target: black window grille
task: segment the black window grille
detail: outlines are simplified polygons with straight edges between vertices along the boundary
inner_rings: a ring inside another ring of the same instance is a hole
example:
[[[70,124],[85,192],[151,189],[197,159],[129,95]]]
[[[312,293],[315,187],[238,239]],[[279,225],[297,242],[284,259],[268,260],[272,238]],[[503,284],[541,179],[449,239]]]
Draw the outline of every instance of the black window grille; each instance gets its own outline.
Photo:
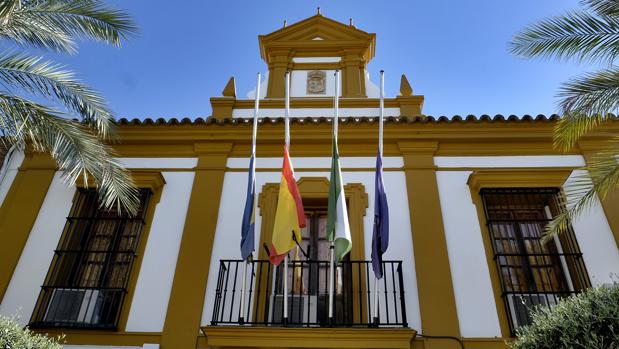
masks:
[[[101,210],[96,191],[92,189],[78,189],[60,241],[31,319],[31,327],[47,327],[116,329],[122,305],[127,292],[127,286],[143,228],[145,224],[145,216],[151,194],[150,190],[144,189],[140,190],[140,207],[137,215],[131,217],[114,209],[107,211]]]
[[[552,307],[562,298],[572,295],[591,285],[576,238],[571,228],[564,234],[542,241],[545,227],[551,219],[564,209],[561,190],[553,188],[516,189],[482,189],[480,193],[482,197],[495,260],[498,270],[502,288],[502,297],[506,307],[510,328],[513,334],[516,328],[531,323],[530,310],[536,306]]]

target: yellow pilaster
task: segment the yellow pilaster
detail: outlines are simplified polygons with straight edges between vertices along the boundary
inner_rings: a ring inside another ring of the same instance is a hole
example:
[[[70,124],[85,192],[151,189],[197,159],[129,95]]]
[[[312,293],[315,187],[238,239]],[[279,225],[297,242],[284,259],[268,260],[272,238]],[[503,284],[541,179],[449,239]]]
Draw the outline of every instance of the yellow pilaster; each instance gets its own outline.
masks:
[[[403,155],[411,223],[422,329],[421,333],[430,336],[443,336],[460,337],[460,332],[451,274],[436,177],[436,168],[434,164],[433,157],[438,147],[437,142],[399,142],[398,146]],[[425,338],[425,349],[436,348],[454,349],[459,348],[458,342],[450,339],[437,339]]]
[[[196,168],[194,181],[185,223],[183,235],[178,257],[174,279],[161,341],[161,349],[194,349],[199,331],[213,243],[217,222],[221,194],[228,155],[232,148],[232,143],[220,143],[196,144],[195,149],[199,160]]]
[[[288,69],[292,59],[290,56],[290,50],[277,50],[270,53],[269,73],[267,91],[267,98],[285,98],[285,74]]]
[[[32,228],[52,180],[56,169],[56,165],[52,158],[43,154],[27,154],[0,209],[0,235],[2,239],[0,246],[0,254],[2,262],[0,266],[0,300],[2,299]]]
[[[610,192],[609,192],[605,199],[600,200],[608,222],[614,236],[617,247],[619,248],[619,190],[616,189]],[[580,141],[578,145],[587,164],[591,162],[597,153],[603,150],[605,146],[605,143],[595,142]]]
[[[353,52],[345,51],[342,54],[343,71],[342,80],[342,96],[349,98],[359,98],[366,97],[365,88],[365,78],[364,73],[365,61],[362,57],[361,52],[351,51]]]

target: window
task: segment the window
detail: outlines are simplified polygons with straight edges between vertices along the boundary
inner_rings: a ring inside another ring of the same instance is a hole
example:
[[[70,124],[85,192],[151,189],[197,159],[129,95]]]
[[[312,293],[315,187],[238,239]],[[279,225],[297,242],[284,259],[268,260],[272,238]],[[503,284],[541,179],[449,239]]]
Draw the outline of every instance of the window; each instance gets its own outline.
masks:
[[[37,303],[31,322],[31,327],[55,327],[116,329],[122,305],[125,297],[133,263],[135,259],[141,234],[145,224],[145,215],[151,194],[151,190],[145,189],[140,190],[140,207],[137,216],[119,215],[115,209],[108,211],[100,210],[96,191],[92,189],[78,189],[60,241]]]
[[[330,244],[327,238],[327,205],[305,207],[306,227],[301,230],[302,239],[300,246],[307,255],[307,259],[302,253],[297,254],[298,250],[294,249],[290,255],[295,261],[292,266],[288,268],[289,308],[289,320],[291,324],[301,324],[305,322],[310,322],[324,324],[328,324],[328,278],[330,255]],[[335,292],[334,301],[334,315],[337,323],[352,323],[352,268],[348,254],[344,259],[342,264],[336,268]],[[275,294],[272,301],[271,318],[272,322],[279,323],[283,314],[283,288],[282,267],[278,267],[275,277]]]
[[[512,333],[517,327],[531,323],[530,310],[535,306],[554,306],[561,299],[590,286],[589,280],[577,242],[572,231],[552,238],[544,243],[542,238],[546,224],[563,209],[560,190],[555,188],[541,189],[482,189],[480,193],[482,198],[495,261],[497,266],[501,283],[503,300],[507,309],[507,314]]]

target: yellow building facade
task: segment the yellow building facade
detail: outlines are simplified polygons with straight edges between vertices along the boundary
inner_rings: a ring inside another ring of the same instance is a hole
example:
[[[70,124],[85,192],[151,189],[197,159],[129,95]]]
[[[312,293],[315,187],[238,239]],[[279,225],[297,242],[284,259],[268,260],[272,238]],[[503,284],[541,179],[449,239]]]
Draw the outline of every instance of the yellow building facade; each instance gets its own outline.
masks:
[[[376,35],[317,15],[259,37],[260,53],[268,68],[261,90],[250,91],[245,99],[238,97],[233,77],[219,96],[211,98],[213,115],[206,119],[118,120],[120,142],[113,146],[141,189],[142,210],[136,218],[98,211],[94,191],[63,183],[54,163],[46,155],[11,152],[6,156],[0,178],[0,315],[16,315],[21,323],[46,334],[65,334],[68,348],[181,348],[505,348],[517,328],[528,323],[531,305],[552,306],[559,300],[588,287],[609,283],[619,274],[619,195],[611,195],[573,223],[570,233],[543,244],[539,241],[546,222],[563,208],[563,191],[604,143],[619,132],[618,120],[585,137],[567,154],[552,147],[552,132],[558,116],[499,116],[435,117],[423,115],[424,96],[415,95],[409,81],[402,75],[398,96],[385,99],[384,152],[384,179],[390,210],[391,245],[384,257],[385,278],[380,282],[378,310],[373,307],[373,275],[369,264],[374,216],[374,170],[377,149],[379,89],[370,79],[366,67],[376,53]],[[270,265],[263,244],[270,241],[278,195],[284,139],[284,73],[291,72],[291,155],[308,222],[300,243],[304,253],[292,255],[288,274]],[[350,255],[336,270],[335,319],[326,319],[327,267],[325,233],[336,69],[341,71],[339,145],[353,247]],[[255,255],[243,277],[239,247],[251,143],[253,107],[256,94],[260,97],[256,168],[257,211]],[[288,315],[283,314],[284,276],[288,281]],[[246,283],[245,301],[240,301],[243,278]]]

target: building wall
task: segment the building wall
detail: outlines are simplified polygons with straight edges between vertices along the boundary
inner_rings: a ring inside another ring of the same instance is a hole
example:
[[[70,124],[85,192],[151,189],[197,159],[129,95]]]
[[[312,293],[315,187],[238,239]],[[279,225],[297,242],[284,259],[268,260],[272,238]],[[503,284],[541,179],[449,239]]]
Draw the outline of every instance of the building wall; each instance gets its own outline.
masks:
[[[66,186],[61,179],[60,173],[56,173],[49,188],[15,270],[0,306],[0,314],[18,317],[19,323],[23,325],[27,324],[34,309],[40,291],[46,276],[54,254],[55,249],[62,233],[73,199],[75,188]]]
[[[384,161],[384,177],[385,187],[390,203],[390,226],[392,243],[384,257],[386,259],[403,260],[403,274],[406,296],[407,314],[410,326],[416,329],[421,328],[414,262],[404,174],[400,169],[403,163],[402,157],[387,157]],[[227,172],[225,178],[219,212],[218,222],[210,268],[209,275],[218,275],[219,259],[239,259],[240,219],[243,214],[247,176],[247,172]],[[343,184],[356,183],[363,184],[368,195],[368,205],[364,219],[364,230],[365,256],[368,261],[371,253],[374,201],[374,171],[366,171],[375,166],[375,158],[367,157],[341,157]],[[297,169],[295,176],[297,180],[306,177],[329,177],[330,157],[292,158],[293,166]],[[282,158],[257,158],[256,189],[259,193],[264,183],[280,183],[281,172],[261,172],[261,168],[269,169],[281,167]],[[208,282],[202,316],[202,326],[210,323],[217,279],[211,277]],[[249,160],[245,158],[228,159],[228,168],[247,169]],[[259,211],[254,224],[257,228],[256,251],[262,248],[262,241],[258,236],[262,220]],[[304,172],[300,169],[324,169],[324,172]]]
[[[473,170],[487,168],[576,168],[585,164],[580,155],[555,156],[469,156],[435,157],[439,193],[461,336],[468,338],[489,338],[502,336],[496,301],[493,295],[480,224],[467,181]],[[155,211],[132,301],[126,325],[124,332],[162,333],[194,176],[195,158],[122,158],[123,163],[129,168],[161,171],[166,183]],[[5,295],[0,304],[0,314],[21,316],[20,322],[26,325],[34,307],[70,209],[75,189],[65,185],[57,172],[49,189]],[[407,311],[410,326],[422,333],[411,232],[403,159],[397,155],[384,158],[384,181],[390,204],[391,245],[384,259],[403,260]],[[248,158],[229,158],[227,164],[211,261],[209,268],[211,277],[207,285],[202,312],[202,325],[209,325],[212,309],[219,259],[239,259],[240,216],[242,217],[246,186]],[[613,282],[619,274],[619,253],[602,208],[597,203],[588,214],[575,221],[573,225],[593,285]],[[362,183],[368,195],[368,205],[364,219],[365,259],[370,257],[374,203],[374,157],[341,157],[344,184]],[[331,158],[327,157],[292,158],[297,178],[321,176],[328,178]],[[259,192],[265,183],[279,183],[281,158],[257,158],[256,188]],[[4,181],[0,183],[0,194],[8,190],[10,175],[14,177],[23,156],[18,154],[9,163]],[[256,250],[261,249],[262,240],[256,238]],[[256,227],[262,226],[259,214],[256,218]],[[75,346],[88,349],[96,347]]]
[[[467,181],[474,169],[491,168],[565,168],[584,166],[584,159],[580,156],[501,156],[479,157],[435,157],[435,163],[439,168],[437,177],[455,295],[461,334],[465,337],[487,337],[502,336],[489,273],[479,220]],[[575,220],[573,226],[591,280],[593,285],[612,282],[613,275],[619,275],[619,251],[616,247],[612,233],[600,204],[596,203],[587,214]],[[459,170],[463,168],[470,168],[470,170]]]
[[[132,302],[128,302],[123,306],[130,307],[126,328],[121,330],[128,332],[161,332],[164,324],[185,218],[194,176],[193,168],[198,161],[194,158],[125,158],[121,161],[130,169],[160,169],[166,182],[155,210]],[[21,324],[28,323],[53,257],[53,252],[58,243],[71,207],[75,188],[65,185],[57,171],[49,189],[3,300],[0,304],[0,315],[18,315]]]

